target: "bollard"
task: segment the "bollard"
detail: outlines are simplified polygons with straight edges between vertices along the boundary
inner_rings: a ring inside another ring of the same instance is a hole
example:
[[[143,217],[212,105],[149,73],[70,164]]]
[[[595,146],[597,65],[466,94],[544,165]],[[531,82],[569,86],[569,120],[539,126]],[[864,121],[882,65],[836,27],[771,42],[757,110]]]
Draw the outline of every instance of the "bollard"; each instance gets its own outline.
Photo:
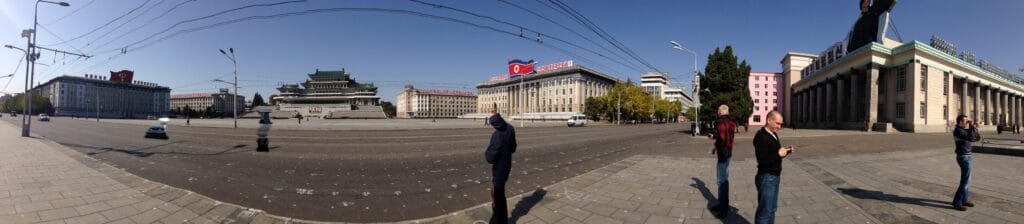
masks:
[[[260,112],[261,118],[259,121],[260,126],[257,130],[257,137],[258,135],[257,144],[257,152],[269,152],[269,142],[267,136],[272,124],[269,114],[270,110],[261,108]]]

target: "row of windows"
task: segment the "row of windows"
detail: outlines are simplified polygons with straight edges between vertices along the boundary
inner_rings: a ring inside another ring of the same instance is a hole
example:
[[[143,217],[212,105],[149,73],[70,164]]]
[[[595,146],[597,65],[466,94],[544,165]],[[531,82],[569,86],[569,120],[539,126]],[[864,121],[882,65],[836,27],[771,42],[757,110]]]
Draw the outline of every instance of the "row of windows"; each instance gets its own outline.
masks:
[[[754,103],[760,103],[760,99],[754,99]],[[777,99],[772,99],[772,103],[777,103]],[[765,103],[767,103],[767,99],[766,98]]]

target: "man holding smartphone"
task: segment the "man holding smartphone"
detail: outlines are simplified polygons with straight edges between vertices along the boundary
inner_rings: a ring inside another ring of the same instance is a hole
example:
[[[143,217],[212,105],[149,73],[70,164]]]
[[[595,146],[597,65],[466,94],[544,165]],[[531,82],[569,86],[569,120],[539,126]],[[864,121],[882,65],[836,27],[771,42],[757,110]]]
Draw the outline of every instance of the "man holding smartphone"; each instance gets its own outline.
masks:
[[[758,192],[758,204],[755,216],[755,223],[759,224],[768,223],[774,223],[776,209],[780,184],[780,176],[782,168],[782,159],[786,157],[793,152],[794,148],[793,146],[782,147],[777,133],[783,123],[783,116],[777,111],[770,111],[766,117],[766,125],[756,133],[753,142],[755,149],[756,158],[758,163],[758,169],[755,178],[755,186]]]
[[[960,168],[960,182],[952,203],[953,208],[960,211],[966,211],[968,207],[974,207],[973,203],[968,201],[968,191],[971,174],[972,148],[971,143],[980,140],[976,125],[965,115],[959,115],[956,119],[957,125],[953,132],[955,144],[956,161]]]

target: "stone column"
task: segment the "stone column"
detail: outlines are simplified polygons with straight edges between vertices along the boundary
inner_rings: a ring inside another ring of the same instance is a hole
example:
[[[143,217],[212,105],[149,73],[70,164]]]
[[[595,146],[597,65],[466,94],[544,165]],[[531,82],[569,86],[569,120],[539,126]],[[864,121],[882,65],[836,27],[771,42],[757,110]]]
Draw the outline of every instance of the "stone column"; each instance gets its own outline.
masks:
[[[851,94],[849,98],[850,109],[849,113],[850,121],[855,122],[863,120],[863,116],[860,112],[864,110],[864,108],[861,104],[862,92],[863,86],[861,80],[862,75],[854,73],[850,77],[850,88]]]
[[[834,100],[835,94],[833,93],[834,89],[835,91],[834,84],[831,80],[827,80],[824,84],[825,92],[825,122],[826,126],[831,126],[831,125],[835,119],[835,113],[833,112],[834,104]]]
[[[973,108],[973,112],[969,115],[971,119],[975,120],[980,122],[981,120],[979,114],[981,112],[980,105],[980,92],[981,94],[980,87],[980,82],[974,84],[974,89],[973,87],[974,94],[972,98]]]
[[[962,79],[964,80],[961,80],[961,86],[962,86],[960,94],[960,107],[959,105],[960,110],[959,114],[964,114],[964,115],[968,114],[967,106],[966,102],[967,98],[966,96],[968,92],[968,87],[967,83],[968,83],[966,79]]]
[[[845,77],[841,75],[836,81],[837,83],[837,95],[835,103],[837,105],[836,112],[836,119],[837,123],[841,123],[846,121],[847,116],[846,115],[849,111],[848,99],[847,92]]]
[[[866,114],[867,121],[868,125],[872,125],[877,122],[878,113],[878,106],[879,98],[878,90],[877,81],[879,77],[879,68],[874,64],[869,64],[869,67],[865,81],[867,92],[865,101],[868,105],[864,106],[868,110]]]

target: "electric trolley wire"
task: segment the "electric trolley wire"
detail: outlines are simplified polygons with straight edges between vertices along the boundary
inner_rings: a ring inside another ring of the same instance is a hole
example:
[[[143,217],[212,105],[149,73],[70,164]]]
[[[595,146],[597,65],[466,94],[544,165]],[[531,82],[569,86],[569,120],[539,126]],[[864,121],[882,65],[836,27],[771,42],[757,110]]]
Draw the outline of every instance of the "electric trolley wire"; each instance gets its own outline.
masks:
[[[438,8],[443,8],[471,15],[482,18],[488,19],[492,21],[511,26],[518,28],[521,30],[529,31],[537,34],[538,37],[543,36],[548,38],[583,50],[602,57],[610,61],[615,62],[626,67],[632,68],[638,72],[643,72],[637,68],[632,66],[610,58],[601,53],[597,52],[581,46],[550,35],[547,35],[535,30],[516,24],[497,19],[493,17],[479,14],[457,8],[447,6],[439,4],[430,3],[419,0],[410,0],[410,1],[421,4],[432,6]],[[523,35],[521,32],[520,34],[521,38]]]
[[[635,60],[655,71],[661,71],[637,55],[633,51],[613,37],[580,13],[558,0],[547,0],[562,10],[555,9],[549,5],[538,0],[537,1],[573,19],[578,23],[590,30],[609,43],[614,47],[622,51]]]
[[[124,14],[96,28],[95,28],[88,32],[79,36],[63,42],[55,44],[51,44],[53,45],[57,45],[65,43],[70,41],[74,41],[89,35],[125,17],[133,13],[137,10],[141,8],[150,2],[152,0],[147,0],[142,4],[136,7]]]
[[[586,40],[592,44],[597,46],[619,58],[621,60],[625,62],[630,64],[634,70],[638,70],[639,65],[637,65],[632,61],[626,58],[612,50],[607,48],[602,44],[600,44],[590,38],[585,36],[574,30],[556,21],[534,11],[521,6],[520,5],[511,3],[505,0],[496,0],[502,3],[510,5],[519,9],[527,12],[533,15],[543,19],[564,29]]]
[[[483,25],[455,18],[430,14],[414,11],[398,9],[374,8],[361,8],[337,7],[335,8],[323,8],[267,15],[249,16],[220,22],[203,26],[180,30],[176,32],[166,35],[159,39],[151,41],[133,49],[133,51],[141,50],[174,37],[181,35],[217,27],[246,21],[272,19],[323,13],[348,11],[369,12],[381,12],[401,14],[423,17],[452,22],[505,34],[533,41],[531,38],[523,37],[516,33],[491,26]],[[538,44],[591,63],[596,66],[618,72],[616,70],[588,58],[547,43],[538,41]],[[124,54],[118,54],[110,57],[106,60],[96,64],[86,69],[88,70],[108,62]]]

